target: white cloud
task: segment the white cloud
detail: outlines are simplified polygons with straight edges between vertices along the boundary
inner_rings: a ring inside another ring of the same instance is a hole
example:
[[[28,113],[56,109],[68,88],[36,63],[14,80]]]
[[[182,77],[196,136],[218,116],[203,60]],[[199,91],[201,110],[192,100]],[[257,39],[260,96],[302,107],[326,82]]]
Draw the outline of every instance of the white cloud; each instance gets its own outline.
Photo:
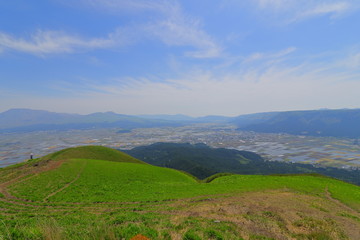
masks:
[[[358,53],[352,56],[351,57],[351,66],[354,68],[359,69],[360,67],[360,53]]]
[[[112,46],[114,43],[113,39],[110,38],[106,39],[85,39],[75,36],[70,35],[63,32],[55,31],[44,31],[38,30],[35,34],[31,35],[29,39],[18,38],[4,32],[0,32],[0,48],[16,51],[28,53],[38,55],[42,55],[58,53],[70,53],[75,51],[78,49],[87,49],[106,48]]]
[[[238,71],[220,74],[215,71],[204,71],[190,72],[180,77],[164,79],[160,81],[155,81],[151,78],[134,79],[130,78],[110,80],[106,83],[97,84],[96,81],[82,82],[80,86],[66,86],[67,97],[59,99],[54,98],[47,101],[41,101],[35,98],[25,100],[15,99],[19,106],[30,105],[44,109],[57,110],[50,107],[54,106],[64,112],[76,112],[82,109],[83,113],[111,110],[121,113],[132,114],[153,114],[160,113],[173,114],[182,113],[197,116],[213,114],[232,115],[266,111],[305,109],[330,108],[352,108],[359,107],[360,101],[358,94],[360,87],[360,72],[349,68],[343,64],[353,58],[358,65],[359,54],[351,56],[343,57],[344,62],[334,61],[330,63],[319,63],[309,62],[291,66],[276,62],[268,66],[267,61],[257,66],[244,67]],[[273,54],[273,59],[268,57],[269,61],[274,60],[279,56],[294,50],[290,48]],[[73,94],[68,89],[77,89]],[[73,97],[69,98],[69,92]]]
[[[211,58],[218,57],[222,54],[222,49],[211,36],[210,36],[203,30],[199,20],[186,15],[177,1],[171,0],[156,0],[152,1],[136,0],[125,0],[121,1],[113,0],[85,0],[82,2],[89,6],[120,14],[135,14],[139,12],[147,11],[151,13],[151,21],[139,22],[128,24],[130,25],[120,26],[103,38],[85,38],[60,31],[47,31],[39,30],[30,36],[26,38],[14,36],[4,32],[0,32],[0,52],[6,50],[10,50],[28,53],[41,56],[49,54],[64,53],[70,53],[75,52],[81,49],[91,50],[92,49],[111,48],[130,44],[134,44],[139,41],[153,39],[160,41],[169,46],[179,46],[194,49],[186,52],[185,56],[196,58]]]
[[[303,12],[299,12],[297,16],[293,19],[293,21],[297,21],[308,18],[325,15],[329,15],[333,18],[338,17],[352,10],[352,5],[348,2],[335,2],[333,3],[324,3],[316,5],[315,4],[312,8],[306,9],[305,8]]]
[[[292,53],[298,49],[295,47],[289,47],[276,52],[256,52],[251,54],[247,56],[241,56],[227,57],[223,63],[222,63],[213,69],[221,69],[228,72],[228,68],[233,69],[235,68],[241,71],[244,69],[254,67],[260,71],[260,69],[263,69],[272,65],[282,63],[280,62],[285,62],[290,59]]]
[[[204,73],[187,77],[182,79],[172,80],[163,83],[141,80],[125,87],[120,85],[94,86],[93,90],[84,95],[77,93],[73,97],[45,99],[33,97],[29,99],[14,98],[13,105],[34,107],[65,112],[79,112],[88,113],[96,111],[112,110],[120,113],[131,114],[154,114],[163,113],[172,114],[183,113],[195,116],[199,116],[212,114],[233,115],[266,111],[304,109],[358,107],[360,103],[358,96],[358,90],[360,86],[360,81],[343,81],[346,76],[334,76],[322,73],[303,73],[297,68],[284,69],[274,68],[262,73],[250,71],[246,74],[241,76],[236,74],[224,76],[220,79],[212,74]]]
[[[273,61],[286,56],[296,51],[296,48],[294,47],[289,47],[278,52],[272,53],[263,53],[257,52],[259,53],[254,53],[247,57],[242,61],[245,63],[260,60],[267,60],[269,59]]]
[[[219,57],[222,53],[222,48],[210,35],[203,30],[199,20],[184,13],[184,12],[178,1],[172,0],[156,0],[152,1],[136,0],[125,0],[121,1],[113,0],[83,0],[88,5],[98,8],[106,9],[107,11],[116,12],[123,14],[127,11],[140,12],[147,11],[152,13],[152,20],[148,22],[139,23],[131,28],[133,34],[137,35],[139,39],[149,37],[160,41],[169,46],[181,46],[194,48],[194,50],[185,53],[186,56],[196,58],[210,58]]]
[[[340,65],[344,67],[359,71],[360,67],[360,52],[355,50],[353,50],[355,51],[348,55],[350,56],[340,60],[338,63]]]
[[[199,22],[190,18],[187,18],[183,16],[178,14],[177,16],[173,16],[165,20],[149,24],[146,28],[149,34],[151,34],[167,45],[172,46],[189,46],[194,48],[197,50],[185,52],[186,56],[197,58],[209,58],[218,57],[221,55],[222,51],[221,47],[217,45],[213,39],[205,32],[201,30]]]
[[[293,5],[296,1],[297,0],[255,0],[255,1],[261,9],[262,8],[269,8],[278,9],[283,9],[288,8],[288,7]]]
[[[173,11],[179,8],[179,3],[175,0],[150,0],[152,1],[146,0],[82,0],[81,2],[86,5],[97,9],[101,9],[112,12],[117,13],[128,13],[129,11],[135,13],[135,12],[152,11],[160,12],[166,15],[171,15]],[[73,1],[72,2],[73,5]]]
[[[290,23],[302,21],[311,18],[327,15],[331,18],[335,18],[343,16],[346,14],[359,9],[360,5],[359,1],[355,0],[256,0],[255,3],[258,8],[259,9],[269,14],[274,16],[276,18],[284,20],[286,23]]]

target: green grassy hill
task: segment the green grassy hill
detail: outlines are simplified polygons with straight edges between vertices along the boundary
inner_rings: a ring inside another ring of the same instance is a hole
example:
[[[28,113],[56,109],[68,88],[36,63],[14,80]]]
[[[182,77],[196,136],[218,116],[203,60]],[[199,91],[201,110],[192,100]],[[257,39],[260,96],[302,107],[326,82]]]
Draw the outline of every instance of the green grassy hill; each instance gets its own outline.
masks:
[[[124,153],[120,151],[113,149],[105,147],[99,146],[80,146],[82,147],[69,148],[50,154],[42,158],[41,160],[62,160],[79,158],[88,159],[98,159],[110,161],[120,162],[141,163],[145,163]]]
[[[233,175],[219,177],[208,183],[201,182],[191,176],[176,170],[148,165],[116,150],[100,147],[87,146],[76,148],[66,149],[32,161],[0,170],[0,239],[130,239],[137,234],[141,234],[151,239],[356,239],[360,234],[360,187],[329,178],[312,176],[275,176]]]

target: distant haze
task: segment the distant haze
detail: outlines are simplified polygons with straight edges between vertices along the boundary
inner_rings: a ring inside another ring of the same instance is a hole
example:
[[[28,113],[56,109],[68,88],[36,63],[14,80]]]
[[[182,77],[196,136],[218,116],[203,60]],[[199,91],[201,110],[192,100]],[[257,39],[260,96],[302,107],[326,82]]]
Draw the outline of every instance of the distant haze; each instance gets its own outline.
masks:
[[[127,130],[135,128],[170,127],[176,127],[199,123],[215,123],[236,125],[239,130],[274,133],[285,133],[299,135],[326,136],[360,138],[360,130],[359,126],[360,118],[360,109],[319,110],[303,111],[271,112],[242,115],[236,117],[216,116],[208,116],[195,118],[184,115],[143,115],[137,116],[118,114],[111,112],[99,112],[86,115],[59,113],[45,111],[41,110],[19,109],[13,109],[0,113],[0,132],[22,132],[52,130],[87,129],[100,128],[121,128]]]

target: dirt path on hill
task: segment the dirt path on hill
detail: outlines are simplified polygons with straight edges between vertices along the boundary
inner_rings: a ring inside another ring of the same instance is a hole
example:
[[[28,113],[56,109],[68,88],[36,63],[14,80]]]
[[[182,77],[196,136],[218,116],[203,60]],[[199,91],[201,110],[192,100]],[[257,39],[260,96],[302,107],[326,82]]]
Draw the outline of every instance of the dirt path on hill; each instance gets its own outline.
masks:
[[[46,161],[44,162],[36,163],[32,165],[27,166],[21,169],[23,173],[20,175],[8,181],[1,183],[0,184],[0,193],[2,193],[6,199],[14,199],[27,202],[29,200],[25,199],[18,198],[9,193],[8,188],[11,185],[16,183],[20,183],[38,175],[39,174],[43,172],[53,170],[61,166],[64,161]],[[29,176],[33,174],[35,174],[33,176]]]
[[[325,197],[332,202],[343,208],[356,215],[360,220],[360,213],[359,211],[355,209],[350,207],[339,200],[332,197],[330,191],[329,193],[328,187],[326,187],[325,192]]]
[[[225,222],[235,226],[241,236],[245,239],[250,239],[252,234],[264,236],[273,239],[297,239],[297,235],[311,236],[317,232],[321,232],[327,235],[330,239],[342,239],[343,233],[350,239],[357,240],[360,235],[360,221],[340,214],[344,213],[356,216],[355,210],[349,207],[337,200],[332,198],[315,196],[280,190],[271,190],[263,192],[252,192],[237,194],[229,197],[206,199],[202,201],[195,201],[183,200],[170,204],[174,210],[168,211],[162,211],[162,213],[170,216],[174,225],[178,225],[190,218],[200,219],[204,218],[211,221],[215,224]],[[173,239],[175,239],[178,234],[174,232]],[[311,227],[313,223],[317,227]],[[182,237],[181,233],[178,237]]]
[[[70,182],[65,185],[61,188],[51,193],[43,199],[44,202],[48,201],[49,198],[64,190],[70,186],[76,181],[79,179],[87,164],[87,161],[84,161],[83,165],[74,179]]]

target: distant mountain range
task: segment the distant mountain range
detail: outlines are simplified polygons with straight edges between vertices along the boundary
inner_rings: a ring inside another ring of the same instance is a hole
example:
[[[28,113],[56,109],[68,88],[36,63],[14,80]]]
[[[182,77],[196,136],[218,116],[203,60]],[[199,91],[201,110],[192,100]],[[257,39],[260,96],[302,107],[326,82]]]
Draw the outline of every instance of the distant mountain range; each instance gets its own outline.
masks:
[[[260,113],[240,116],[230,121],[238,126],[239,130],[273,133],[285,133],[299,135],[322,136],[347,137],[354,138],[360,138],[360,109],[342,109],[340,110],[322,110],[300,111],[278,112]]]
[[[213,122],[220,123],[227,123],[230,118],[222,116],[209,116],[196,118],[184,115],[141,115],[135,116],[113,113],[115,112],[99,112],[86,115],[62,113],[51,112],[42,110],[20,109],[10,109],[10,110],[0,113],[0,132],[27,132],[32,131],[55,130],[81,129],[98,128],[109,128],[114,127],[126,129],[157,127],[170,127],[183,126],[188,124]]]
[[[20,109],[12,109],[0,114],[0,132],[11,132],[49,130],[85,129],[94,128],[104,128],[117,127],[126,129],[137,128],[155,127],[174,126],[180,126],[184,125],[183,123],[176,121],[146,119],[134,116],[119,114],[112,112],[96,113],[85,115],[76,114],[58,113],[40,110]]]
[[[141,115],[135,116],[119,114],[112,112],[96,113],[85,115],[76,114],[58,113],[40,110],[20,109],[11,109],[0,114],[0,132],[32,131],[43,130],[58,130],[75,129],[104,128],[117,127],[127,129],[152,127],[181,126],[196,123],[227,123],[236,125],[239,130],[272,133],[285,133],[299,135],[326,136],[360,138],[360,109],[320,110],[258,113],[245,115],[241,115],[237,117],[211,116],[199,117],[197,118],[184,115]]]
[[[207,122],[216,123],[227,123],[233,119],[236,119],[233,117],[228,117],[224,116],[212,115],[201,117],[192,117],[185,115],[179,114],[175,114],[177,115],[139,115],[137,116],[146,119],[168,120],[173,121],[178,121],[196,123],[209,123]]]
[[[247,151],[240,151],[231,149],[217,148],[212,148],[204,144],[168,143],[156,143],[151,145],[138,147],[125,151],[124,152],[136,158],[153,165],[172,168],[187,172],[201,179],[203,179],[218,173],[229,173],[259,175],[282,174],[291,174],[314,173],[333,177],[359,185],[360,185],[360,170],[347,170],[329,167],[315,167],[309,164],[291,163],[264,160],[261,156],[255,153]]]

